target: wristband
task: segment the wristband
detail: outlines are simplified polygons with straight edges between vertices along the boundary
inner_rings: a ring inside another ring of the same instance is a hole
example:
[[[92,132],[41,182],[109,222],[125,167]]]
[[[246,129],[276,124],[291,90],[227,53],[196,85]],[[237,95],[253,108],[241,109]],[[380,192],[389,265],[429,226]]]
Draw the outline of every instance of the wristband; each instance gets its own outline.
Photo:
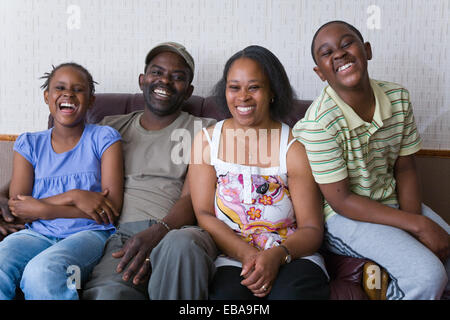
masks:
[[[171,230],[167,223],[162,220],[158,219],[157,222],[157,223],[161,224],[166,228],[168,232]]]

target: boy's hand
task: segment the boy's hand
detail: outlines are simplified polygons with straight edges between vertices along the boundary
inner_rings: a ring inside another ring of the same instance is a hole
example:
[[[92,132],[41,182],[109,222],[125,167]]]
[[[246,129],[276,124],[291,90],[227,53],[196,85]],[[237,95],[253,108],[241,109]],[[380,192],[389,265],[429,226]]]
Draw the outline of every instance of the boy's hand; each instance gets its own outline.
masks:
[[[414,234],[419,241],[427,247],[443,261],[445,261],[449,257],[450,253],[450,237],[448,233],[442,228],[432,220],[424,216],[419,215],[417,216],[419,228],[418,231]]]

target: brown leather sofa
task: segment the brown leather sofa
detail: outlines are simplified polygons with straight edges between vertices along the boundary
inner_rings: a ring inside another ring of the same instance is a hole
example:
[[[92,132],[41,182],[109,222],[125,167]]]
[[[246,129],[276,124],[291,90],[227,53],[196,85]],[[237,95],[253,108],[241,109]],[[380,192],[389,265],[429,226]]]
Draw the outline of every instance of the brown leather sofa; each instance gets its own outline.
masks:
[[[383,271],[381,278],[381,289],[370,289],[366,284],[374,283],[375,279],[370,278],[374,276],[366,271],[374,263],[368,260],[346,257],[324,252],[324,256],[327,268],[331,278],[331,299],[340,300],[344,300],[357,299],[361,300],[374,299],[384,299],[388,279],[387,274]],[[142,93],[132,94],[110,93],[96,94],[96,99],[94,107],[90,110],[87,116],[87,122],[92,123],[97,123],[105,116],[109,115],[124,114],[143,109],[145,104]],[[221,111],[216,105],[212,97],[207,97],[193,96],[183,105],[183,110],[197,116],[213,118],[221,120],[230,116],[228,112]],[[311,101],[303,100],[296,100],[293,110],[282,120],[291,127],[304,116],[305,112]],[[49,127],[53,126],[53,119],[49,116]]]

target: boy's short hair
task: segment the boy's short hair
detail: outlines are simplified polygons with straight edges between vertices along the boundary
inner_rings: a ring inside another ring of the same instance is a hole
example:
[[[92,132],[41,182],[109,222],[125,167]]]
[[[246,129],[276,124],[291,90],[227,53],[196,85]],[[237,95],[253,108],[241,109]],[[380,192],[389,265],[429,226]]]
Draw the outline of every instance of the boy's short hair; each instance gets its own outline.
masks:
[[[317,64],[314,54],[314,44],[317,36],[320,31],[325,27],[331,24],[336,23],[344,24],[345,25],[355,33],[362,42],[363,44],[364,42],[364,40],[362,35],[358,29],[357,29],[352,25],[344,21],[338,20],[332,20],[334,21],[330,21],[322,25],[315,33],[312,40],[311,47],[311,51],[312,57],[315,63]]]

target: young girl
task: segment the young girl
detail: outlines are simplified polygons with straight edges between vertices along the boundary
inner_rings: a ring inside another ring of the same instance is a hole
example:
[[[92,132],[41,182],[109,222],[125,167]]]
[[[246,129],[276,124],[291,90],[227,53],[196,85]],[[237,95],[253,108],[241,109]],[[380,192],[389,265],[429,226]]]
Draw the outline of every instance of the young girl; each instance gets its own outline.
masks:
[[[44,99],[54,120],[54,127],[45,131],[20,135],[14,145],[13,173],[11,182],[9,207],[13,215],[27,222],[26,229],[13,233],[0,242],[0,299],[11,299],[15,297],[16,288],[20,286],[26,299],[78,299],[77,289],[88,278],[89,274],[102,255],[105,241],[115,230],[113,223],[121,209],[123,188],[123,173],[122,152],[119,132],[109,127],[86,124],[85,117],[88,109],[92,107],[94,100],[94,82],[89,72],[80,65],[73,63],[66,63],[60,65],[44,76],[47,80],[44,84]]]
[[[268,50],[259,46],[250,46],[232,56],[226,64],[221,81],[215,87],[215,96],[219,97],[221,104],[230,111],[232,118],[220,122],[197,135],[194,142],[190,176],[196,178],[189,180],[194,209],[199,225],[209,232],[223,254],[216,261],[217,270],[212,281],[209,294],[211,299],[328,299],[329,291],[326,271],[322,258],[316,253],[322,241],[323,229],[320,195],[313,179],[304,149],[293,138],[288,126],[278,121],[292,106],[293,91],[281,62]],[[203,160],[203,150],[209,150],[206,156]]]

